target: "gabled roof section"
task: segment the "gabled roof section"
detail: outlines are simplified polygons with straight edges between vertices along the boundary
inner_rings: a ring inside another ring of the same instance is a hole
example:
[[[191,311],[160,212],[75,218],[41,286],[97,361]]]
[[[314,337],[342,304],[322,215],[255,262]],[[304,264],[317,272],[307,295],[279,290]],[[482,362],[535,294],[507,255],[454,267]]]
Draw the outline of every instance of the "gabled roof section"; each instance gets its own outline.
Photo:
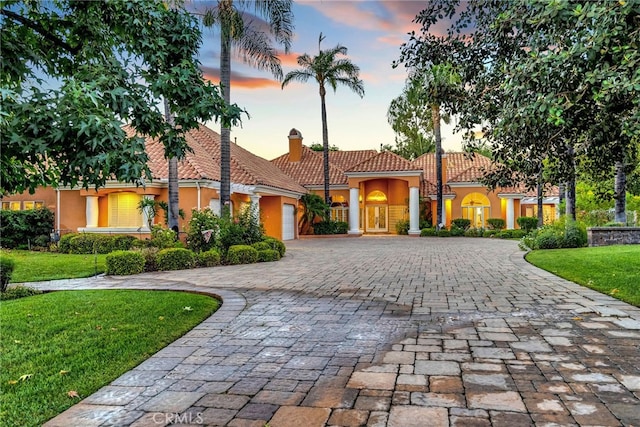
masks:
[[[301,159],[297,162],[290,162],[288,153],[272,160],[271,163],[302,186],[309,186],[324,185],[324,180],[323,170],[324,169],[322,152],[315,152],[308,147],[303,145]],[[348,181],[343,169],[337,166],[331,160],[330,155],[329,167],[330,185],[346,185]]]
[[[420,171],[421,167],[389,151],[382,151],[374,156],[350,168],[346,171],[347,173],[366,172],[376,173],[383,172],[395,172]]]
[[[197,129],[190,130],[185,136],[187,143],[194,152],[187,152],[184,159],[178,163],[178,180],[207,180],[220,181],[220,134],[201,124]],[[232,142],[231,147],[231,182],[246,185],[258,185],[305,194],[307,190],[294,181],[269,161],[253,154]],[[146,150],[149,157],[149,166],[152,172],[153,179],[168,179],[168,163],[164,156],[164,146],[156,139],[146,138]],[[125,126],[125,131],[131,136],[135,130],[129,126]]]
[[[491,159],[476,153],[472,158],[469,153],[458,152],[456,153],[446,153],[446,160],[447,166],[446,175],[448,183],[461,182],[477,182],[482,178],[484,174],[483,170],[487,170],[492,167],[492,163]],[[435,153],[426,153],[414,160],[413,164],[420,165],[423,169],[425,179],[432,183],[436,183],[436,168]]]
[[[375,150],[361,150],[341,151],[329,151],[329,159],[330,163],[335,165],[344,171],[349,169],[356,165],[377,155],[379,153]]]

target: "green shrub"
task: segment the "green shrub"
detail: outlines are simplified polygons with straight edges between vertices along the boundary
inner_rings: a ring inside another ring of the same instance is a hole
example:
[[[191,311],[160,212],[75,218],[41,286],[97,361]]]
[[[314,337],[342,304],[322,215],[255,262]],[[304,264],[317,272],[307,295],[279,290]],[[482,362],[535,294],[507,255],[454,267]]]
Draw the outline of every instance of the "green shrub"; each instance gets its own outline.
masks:
[[[31,246],[48,247],[50,233],[54,227],[54,216],[53,212],[46,208],[41,208],[37,209],[15,211],[9,210],[0,210],[0,246],[7,248],[15,248],[22,247],[27,248]],[[35,239],[39,239],[37,243]]]
[[[94,233],[70,233],[61,237],[58,246],[59,252],[77,254],[93,254],[94,252],[100,254],[107,254],[115,250],[129,250],[133,248],[138,240],[135,236],[127,235],[113,235]]]
[[[235,265],[240,264],[245,264],[256,263],[258,256],[258,251],[254,248],[250,246],[246,245],[232,245],[228,250],[226,260],[227,264]]]
[[[346,234],[348,231],[348,223],[339,221],[328,220],[319,222],[313,224],[314,234],[317,235],[323,235]]]
[[[586,228],[583,224],[577,223],[573,221],[570,221],[565,224],[564,234],[563,239],[561,245],[562,248],[577,248],[586,246],[588,242],[588,238]]]
[[[488,228],[492,230],[501,230],[505,228],[506,224],[505,225],[505,220],[501,218],[491,218],[487,219]]]
[[[527,234],[532,231],[538,228],[538,221],[537,217],[528,217],[524,216],[522,217],[517,218],[517,222],[521,230],[523,230]]]
[[[284,243],[278,239],[271,237],[266,236],[263,238],[263,242],[267,243],[270,247],[270,249],[274,249],[278,251],[280,255],[280,259],[281,258],[285,255],[286,251],[286,247]]]
[[[131,250],[134,246],[134,244],[140,240],[136,237],[131,235],[112,235],[112,244],[111,246],[112,250]]]
[[[550,227],[546,228],[544,227],[539,230],[534,239],[534,249],[556,249],[562,247],[562,235],[552,228]]]
[[[464,235],[467,237],[482,237],[484,230],[481,228],[478,229],[474,228],[470,228],[464,232]]]
[[[270,244],[264,241],[260,241],[262,242],[257,242],[251,245],[253,247],[258,251],[270,249],[274,249]]]
[[[176,247],[176,243],[178,243],[177,237],[176,233],[172,230],[168,228],[164,228],[158,225],[153,225],[151,232],[151,236],[150,245],[159,249],[163,249]]]
[[[13,286],[8,288],[4,291],[0,293],[0,300],[4,300],[2,301],[17,299],[31,296],[35,295],[42,294],[42,291],[33,288],[22,286]]]
[[[423,228],[422,230],[421,228],[420,236],[423,237],[429,237],[436,236],[436,229],[434,228]]]
[[[189,269],[196,266],[196,254],[190,250],[182,248],[167,248],[159,251],[156,257],[157,268],[162,271]]]
[[[410,226],[410,221],[408,220],[399,220],[396,224],[395,228],[398,235],[408,235],[409,230]]]
[[[482,233],[482,237],[488,238],[486,237],[491,237],[495,236],[498,232],[498,230],[484,230]]]
[[[525,236],[525,231],[520,229],[513,229],[509,230],[503,230],[498,232],[495,236],[499,238],[506,239],[511,239],[515,238],[519,239]]]
[[[220,228],[220,218],[216,215],[208,208],[201,210],[193,209],[191,218],[188,225],[187,232],[187,247],[196,253],[205,252],[217,246],[219,240]],[[212,231],[207,233],[207,229]]]
[[[450,231],[450,235],[453,236],[457,237],[460,236],[464,236],[465,232],[465,230],[454,225],[452,225]]]
[[[280,255],[278,251],[277,250],[269,249],[265,249],[263,250],[259,250],[257,253],[257,261],[260,262],[267,262],[276,261],[280,259]]]
[[[144,268],[144,272],[152,272],[158,270],[157,261],[157,255],[160,250],[156,247],[143,247],[136,250],[138,252],[142,255],[145,261]]]
[[[453,220],[452,221],[452,226],[454,226],[465,231],[469,230],[471,224],[471,220],[462,218],[458,218]]]
[[[625,227],[626,225],[626,224],[619,222],[611,221],[613,222],[608,222],[601,226],[606,227]]]
[[[221,261],[221,256],[218,250],[214,248],[197,254],[197,262],[198,266],[203,267],[211,267],[215,266],[220,265]]]
[[[145,260],[141,253],[133,251],[115,251],[108,254],[106,258],[106,275],[129,275],[141,273],[144,271],[145,264]]]
[[[81,233],[67,233],[69,234],[62,235],[58,243],[58,251],[62,253],[71,253],[71,239],[80,234]]]
[[[15,268],[15,262],[13,258],[8,257],[4,255],[0,255],[0,292],[5,292],[8,284],[11,280],[14,268]]]
[[[447,228],[443,228],[439,230],[438,230],[436,235],[439,237],[448,237],[452,236],[451,231],[446,229]]]

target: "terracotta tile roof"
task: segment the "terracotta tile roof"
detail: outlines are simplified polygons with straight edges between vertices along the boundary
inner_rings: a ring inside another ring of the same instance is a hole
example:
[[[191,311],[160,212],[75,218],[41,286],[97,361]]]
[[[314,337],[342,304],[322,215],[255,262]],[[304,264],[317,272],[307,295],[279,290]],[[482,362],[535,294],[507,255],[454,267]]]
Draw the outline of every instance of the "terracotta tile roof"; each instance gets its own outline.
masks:
[[[303,144],[301,154],[301,160],[297,162],[293,162],[289,161],[289,153],[285,154],[275,159],[270,162],[302,186],[315,186],[324,184],[323,166],[323,157],[322,152],[315,152]],[[346,185],[348,181],[343,169],[332,162],[330,155],[329,167],[330,185]],[[343,161],[348,161],[349,157],[346,155]]]
[[[198,128],[186,133],[186,141],[193,151],[192,153],[187,153],[184,159],[178,163],[178,178],[184,180],[197,179],[220,180],[220,135],[203,125]],[[259,185],[301,193],[307,193],[306,189],[301,186],[267,160],[253,154],[232,142],[231,147],[231,182],[246,185]],[[164,148],[158,140],[146,138],[146,150],[150,159],[149,164],[154,179],[168,179],[168,163],[164,156]],[[125,126],[126,134],[133,135],[133,129],[129,126]]]
[[[483,175],[483,169],[490,169],[492,163],[490,159],[477,153],[472,159],[467,153],[446,153],[447,170],[446,171],[447,182],[477,182]],[[434,183],[436,182],[436,170],[435,153],[426,153],[414,160],[414,164],[420,165],[423,169],[425,179]]]
[[[422,169],[420,165],[417,165],[389,151],[383,151],[350,168],[347,172],[388,172],[411,171],[418,171]]]
[[[377,155],[379,153],[375,150],[353,150],[349,151],[329,151],[329,158],[330,164],[333,164],[345,171],[360,163]]]

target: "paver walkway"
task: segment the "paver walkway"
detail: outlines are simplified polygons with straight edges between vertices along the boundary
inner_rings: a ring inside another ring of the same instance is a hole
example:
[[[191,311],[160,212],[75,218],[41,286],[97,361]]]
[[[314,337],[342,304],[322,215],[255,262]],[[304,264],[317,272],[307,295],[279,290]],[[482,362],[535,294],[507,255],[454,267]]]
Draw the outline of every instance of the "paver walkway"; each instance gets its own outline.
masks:
[[[286,257],[279,262],[149,274],[123,278],[103,278],[40,284],[44,288],[160,288],[204,291],[219,295],[224,301],[221,309],[202,324],[131,371],[50,421],[46,426],[140,426],[189,425],[277,427],[290,426],[503,426],[640,425],[640,309],[569,282],[527,264],[515,242],[489,239],[448,238],[366,237],[359,238],[306,240],[289,243]]]

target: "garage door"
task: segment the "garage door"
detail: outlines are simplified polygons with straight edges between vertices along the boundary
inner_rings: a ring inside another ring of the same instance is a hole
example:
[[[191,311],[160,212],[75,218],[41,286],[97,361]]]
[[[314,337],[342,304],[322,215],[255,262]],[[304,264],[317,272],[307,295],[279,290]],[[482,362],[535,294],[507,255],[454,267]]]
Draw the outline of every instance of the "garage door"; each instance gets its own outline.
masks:
[[[282,214],[282,240],[291,240],[295,239],[295,226],[296,222],[295,220],[294,205],[284,204]]]

